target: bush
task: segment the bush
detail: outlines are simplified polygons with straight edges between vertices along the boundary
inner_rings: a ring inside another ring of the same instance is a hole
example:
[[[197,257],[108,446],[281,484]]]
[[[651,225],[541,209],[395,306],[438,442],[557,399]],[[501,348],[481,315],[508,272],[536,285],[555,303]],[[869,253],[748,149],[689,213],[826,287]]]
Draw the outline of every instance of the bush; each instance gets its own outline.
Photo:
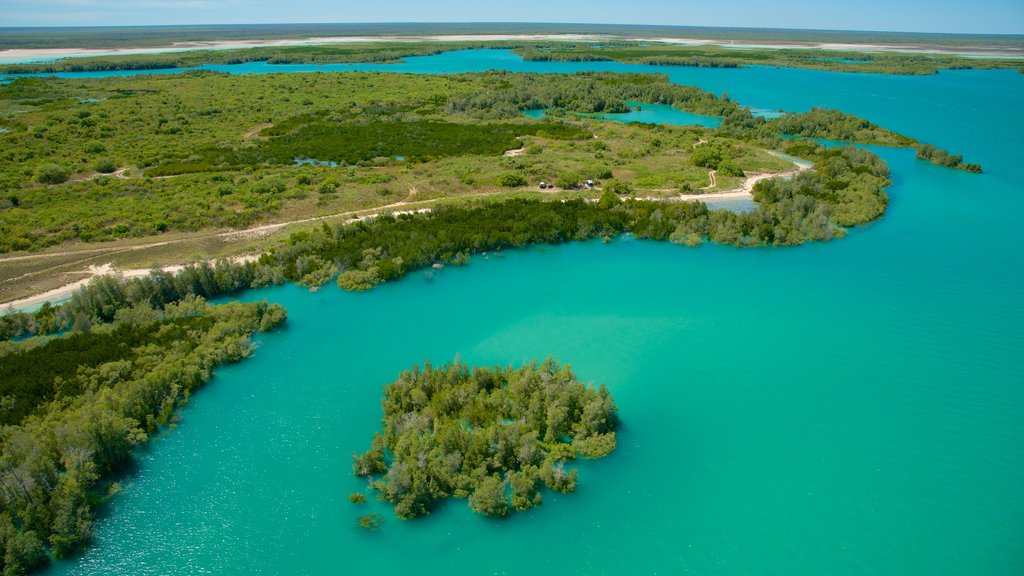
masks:
[[[720,163],[717,169],[720,174],[727,176],[734,176],[741,177],[745,176],[744,171],[736,164],[730,160],[725,160]]]
[[[626,195],[634,193],[633,187],[630,183],[619,180],[611,180],[602,185],[603,190],[620,195]]]
[[[94,170],[101,173],[108,174],[115,172],[117,168],[113,161],[107,158],[103,158],[96,161],[93,166]]]
[[[44,184],[58,184],[67,180],[69,175],[68,171],[62,167],[52,163],[47,163],[38,167],[35,173],[35,177],[38,182]]]
[[[709,145],[701,145],[694,149],[691,155],[691,161],[695,166],[713,169],[717,169],[721,161],[721,154],[717,147]]]
[[[581,178],[578,174],[570,173],[559,175],[555,181],[555,186],[558,188],[567,189],[571,189],[575,188],[579,185]]]
[[[527,181],[523,175],[516,173],[506,173],[498,177],[498,184],[504,187],[513,188],[527,185]]]

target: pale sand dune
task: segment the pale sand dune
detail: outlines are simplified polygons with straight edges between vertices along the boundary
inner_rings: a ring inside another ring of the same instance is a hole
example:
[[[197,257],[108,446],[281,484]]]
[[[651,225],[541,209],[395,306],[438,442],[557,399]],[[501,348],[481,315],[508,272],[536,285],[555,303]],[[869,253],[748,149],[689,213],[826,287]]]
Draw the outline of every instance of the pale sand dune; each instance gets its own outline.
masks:
[[[317,37],[301,39],[249,40],[180,42],[161,47],[119,48],[61,48],[0,50],[0,64],[27,63],[65,58],[122,55],[158,54],[200,50],[224,50],[262,47],[319,45],[353,43],[434,41],[439,42],[537,41],[597,42],[610,39],[700,46],[713,45],[739,49],[776,48],[796,48],[872,52],[901,52],[956,55],[980,57],[1022,57],[1022,51],[1013,49],[940,47],[905,45],[827,43],[803,42],[776,42],[748,43],[732,40],[659,37],[649,38],[628,38],[611,35],[589,34],[468,34],[462,35],[400,36],[363,36]]]

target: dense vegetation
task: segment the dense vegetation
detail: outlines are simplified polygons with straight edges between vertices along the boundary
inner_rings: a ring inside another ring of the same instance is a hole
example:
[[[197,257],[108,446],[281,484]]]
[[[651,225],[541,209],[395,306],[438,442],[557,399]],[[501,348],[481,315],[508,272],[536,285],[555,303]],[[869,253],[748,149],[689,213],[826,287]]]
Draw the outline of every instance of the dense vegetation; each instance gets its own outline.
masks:
[[[836,110],[816,108],[806,113],[787,113],[766,122],[766,128],[772,133],[777,134],[888,146],[905,147],[915,145],[914,139],[897,134],[859,117]]]
[[[627,231],[641,237],[693,245],[708,241],[739,246],[787,246],[845,236],[844,227],[870,222],[883,214],[887,203],[888,167],[870,151],[847,147],[827,149],[808,140],[791,142],[789,152],[813,159],[817,166],[790,181],[765,180],[757,184],[753,193],[760,203],[754,212],[739,214],[726,211],[709,211],[703,202],[623,200],[609,188],[597,203],[582,200],[550,201],[520,199],[439,206],[428,213],[384,216],[348,224],[322,226],[295,233],[257,261],[235,264],[226,261],[189,266],[175,276],[158,270],[147,277],[124,281],[102,276],[74,294],[71,301],[55,308],[47,306],[35,313],[13,313],[0,317],[0,339],[110,321],[121,308],[145,305],[157,309],[189,295],[210,296],[292,280],[311,286],[323,285],[340,272],[339,286],[353,290],[366,289],[436,263],[463,264],[473,253],[525,245],[610,237]]]
[[[1024,59],[968,57],[944,53],[900,52],[875,51],[867,52],[801,48],[755,48],[738,50],[720,46],[692,46],[643,42],[622,42],[597,45],[580,43],[571,45],[525,46],[515,49],[527,61],[615,61],[638,64],[729,68],[757,65],[801,68],[832,71],[912,75],[936,74],[940,69],[1010,69],[1019,67]]]
[[[518,117],[525,109],[554,109],[553,116],[559,111],[582,113],[606,113],[627,112],[632,108],[627,101],[664,104],[698,114],[717,116],[724,118],[718,133],[764,144],[779,135],[789,135],[854,143],[904,147],[919,145],[914,139],[893,132],[862,118],[836,110],[817,108],[805,113],[787,113],[768,121],[726,97],[719,97],[695,87],[673,84],[663,75],[634,76],[608,73],[583,73],[561,76],[532,74],[493,73],[483,80],[487,90],[450,98],[447,103],[448,113],[465,115],[478,119],[504,119]],[[965,169],[970,165],[943,163],[942,157],[919,154],[921,158],[943,165]]]
[[[738,150],[719,177],[780,168],[752,151],[756,147],[781,147],[774,137],[780,133],[859,142],[909,146],[917,143],[858,118],[833,111],[817,110],[766,121],[727,98],[670,83],[666,76],[585,73],[569,75],[490,73],[451,76],[388,75],[371,73],[226,76],[214,73],[84,80],[22,79],[0,88],[0,143],[0,252],[41,248],[68,241],[94,242],[220,227],[242,228],[277,214],[330,214],[396,203],[415,191],[417,200],[497,192],[512,182],[551,182],[566,174],[597,180],[615,178],[640,190],[697,189],[707,186],[708,176],[686,160],[693,142],[714,135]],[[591,118],[576,118],[566,112],[612,112],[629,110],[627,100],[672,105],[691,112],[723,116],[720,130],[610,126]],[[563,112],[564,121],[535,121],[522,118],[523,109],[552,108],[551,116]],[[526,154],[514,159],[501,157],[502,150],[523,147]],[[589,134],[599,137],[589,144],[576,140]],[[720,188],[738,184],[725,178]],[[522,178],[501,178],[514,171]]]
[[[94,520],[93,509],[120,488],[111,475],[132,458],[132,449],[169,424],[176,408],[188,401],[190,394],[211,378],[212,371],[218,364],[240,360],[251,352],[250,337],[256,330],[268,330],[285,320],[285,311],[277,305],[232,303],[213,307],[199,297],[191,296],[158,310],[144,303],[116,310],[113,322],[49,339],[36,339],[0,345],[0,401],[3,405],[0,450],[0,569],[5,574],[25,574],[47,563],[49,553],[62,558],[91,541]]]
[[[235,170],[261,164],[292,165],[304,159],[343,165],[357,165],[377,161],[423,162],[435,159],[472,153],[498,155],[507,150],[522,146],[518,138],[527,135],[558,139],[582,139],[591,137],[590,132],[576,126],[550,122],[526,124],[466,124],[425,121],[375,121],[363,119],[360,123],[310,122],[251,147],[233,149],[213,148],[196,151],[189,159],[162,164],[146,171],[148,176],[164,176],[193,172]]]
[[[254,47],[249,48],[67,58],[45,63],[0,65],[0,74],[41,73],[116,70],[144,70],[198,67],[207,64],[239,64],[251,62],[266,62],[272,64],[314,64],[393,63],[410,56],[423,56],[461,49],[513,49],[527,61],[593,62],[598,61],[616,61],[635,64],[731,68],[755,65],[778,66],[835,71],[911,75],[934,74],[941,69],[1012,69],[1020,67],[1024,58],[986,58],[983,54],[973,57],[944,53],[874,51],[868,52],[802,48],[774,48],[766,47],[738,50],[716,45],[697,46],[622,39],[609,39],[602,43],[553,41],[507,40],[442,42],[427,40],[416,42],[396,42],[383,39],[375,42],[313,45]]]
[[[450,50],[476,48],[485,46],[478,43],[459,42],[451,43],[424,42],[420,43],[396,42],[379,42],[381,43],[301,46],[278,46],[220,50],[201,50],[195,51],[68,58],[45,63],[0,65],[0,74],[75,72],[84,72],[114,70],[149,70],[199,67],[207,64],[228,65],[261,62],[272,64],[319,64],[382,63],[395,62],[406,56],[427,56]]]
[[[947,151],[942,149],[938,149],[931,145],[927,144],[921,144],[916,147],[917,153],[917,158],[926,160],[938,165],[960,169],[965,171],[978,173],[982,172],[982,168],[979,164],[973,163],[964,163],[962,155],[952,155]]]
[[[375,434],[369,451],[353,457],[354,473],[369,478],[382,499],[394,504],[398,517],[411,518],[428,514],[438,501],[451,497],[467,498],[472,510],[488,516],[507,516],[511,510],[525,510],[541,503],[540,485],[565,494],[576,489],[577,470],[565,468],[565,463],[577,457],[601,458],[616,448],[617,408],[603,384],[597,391],[579,382],[570,369],[549,358],[541,364],[535,362],[519,368],[471,368],[457,361],[444,367],[415,367],[384,388],[382,431]]]

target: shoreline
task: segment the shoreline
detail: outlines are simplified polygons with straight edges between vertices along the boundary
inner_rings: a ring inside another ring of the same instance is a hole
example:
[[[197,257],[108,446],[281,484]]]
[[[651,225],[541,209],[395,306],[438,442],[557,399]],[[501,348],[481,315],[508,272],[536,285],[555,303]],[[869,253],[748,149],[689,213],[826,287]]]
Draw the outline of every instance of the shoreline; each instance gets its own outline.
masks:
[[[693,46],[716,46],[737,50],[776,49],[813,49],[852,52],[889,52],[944,55],[981,58],[1024,58],[1024,50],[1008,48],[978,47],[946,47],[923,44],[842,43],[786,41],[745,42],[735,40],[661,37],[637,38],[604,34],[463,34],[459,35],[446,35],[342,36],[263,40],[225,40],[176,42],[166,46],[150,47],[74,48],[16,48],[0,50],[0,64],[21,64],[44,63],[69,58],[80,58],[110,56],[145,55],[207,50],[224,50],[287,46],[315,46],[337,44],[394,42],[414,43],[419,42],[466,42],[537,41],[586,42],[617,41],[648,42]]]
[[[47,301],[57,305],[68,299],[72,294],[95,278],[102,276],[116,276],[123,279],[142,277],[154,270],[176,273],[191,264],[171,264],[144,269],[133,269],[117,270],[110,263],[81,270],[87,277],[46,291],[0,304],[0,317],[10,311],[31,312]],[[223,237],[253,239],[264,237],[290,225],[322,221],[347,216],[345,224],[373,218],[385,213],[394,215],[431,212],[431,208],[423,207],[404,210],[396,210],[416,203],[401,201],[380,208],[368,214],[346,213],[311,217],[284,222],[265,224],[241,230],[221,232],[215,236]],[[748,175],[740,187],[709,194],[683,195],[671,197],[651,197],[635,196],[633,200],[676,202],[753,199],[752,190],[759,181],[772,178],[789,178],[813,167],[814,165],[790,160],[797,166],[795,170]],[[259,259],[262,254],[249,254],[240,256],[224,258],[235,263],[251,262]],[[55,256],[60,253],[9,257],[9,260]]]
[[[112,276],[122,279],[128,279],[144,277],[154,270],[175,274],[185,268],[187,264],[174,264],[145,269],[132,269],[116,270],[111,263],[90,266],[82,272],[90,276],[41,293],[4,303],[0,312],[0,316],[7,314],[11,310],[25,312],[33,311],[47,302],[57,305],[67,300],[79,289],[86,285],[94,279],[103,276]],[[243,263],[257,260],[260,255],[244,255],[223,259],[236,263]]]
[[[56,305],[64,302],[75,292],[97,277],[106,276],[113,276],[123,279],[137,278],[147,276],[151,271],[158,270],[174,274],[199,261],[182,264],[170,264],[148,268],[141,268],[120,270],[114,268],[112,263],[90,266],[78,272],[89,276],[43,292],[5,302],[0,303],[0,317],[12,310],[18,312],[33,312],[46,302]],[[290,225],[321,221],[340,217],[333,214],[277,223],[266,224],[246,229],[219,233],[215,236],[244,239],[255,239],[264,237]],[[385,213],[395,215],[423,213],[429,212],[431,208],[423,208],[404,210],[390,210],[409,204],[404,202],[382,207],[386,210],[362,215],[344,214],[349,216],[345,224],[373,218]],[[214,259],[209,261],[225,260],[236,264],[257,261],[263,253]],[[61,253],[44,254],[12,257],[7,259],[12,261],[29,258],[57,256]],[[139,248],[158,246],[166,243],[143,244]]]

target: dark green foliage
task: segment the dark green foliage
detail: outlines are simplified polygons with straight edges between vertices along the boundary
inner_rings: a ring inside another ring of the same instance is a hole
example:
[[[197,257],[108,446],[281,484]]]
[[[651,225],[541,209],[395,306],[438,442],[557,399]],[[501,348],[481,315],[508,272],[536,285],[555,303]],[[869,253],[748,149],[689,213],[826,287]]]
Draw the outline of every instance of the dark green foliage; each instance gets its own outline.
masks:
[[[870,151],[849,147],[818,150],[816,170],[803,173],[790,180],[767,180],[759,182],[754,189],[755,200],[772,205],[791,206],[795,209],[811,200],[816,204],[827,208],[827,217],[838,226],[851,226],[871,221],[881,216],[887,207],[888,198],[883,188],[889,184],[888,166]]]
[[[145,345],[169,346],[176,342],[189,341],[191,335],[210,328],[214,320],[208,317],[182,319],[176,322],[154,322],[143,325],[123,324],[110,331],[74,333],[20,353],[13,353],[4,357],[0,363],[0,400],[4,408],[0,415],[0,425],[17,424],[41,405],[48,403],[56,397],[69,398],[85,391],[75,388],[79,368],[111,363],[131,357],[133,348]]]
[[[665,66],[732,68],[752,65],[793,67],[835,71],[911,75],[935,74],[939,69],[992,69],[1020,67],[1021,59],[978,58],[939,53],[919,54],[907,52],[859,52],[854,50],[841,52],[829,49],[791,48],[762,48],[738,50],[716,45],[704,46],[688,46],[652,43],[648,41],[619,42],[597,45],[586,43],[570,44],[564,43],[548,46],[525,46],[516,50],[527,61],[589,62],[612,60],[629,63]]]
[[[471,509],[478,513],[488,516],[503,517],[509,514],[510,508],[506,494],[506,482],[497,474],[492,474],[485,477],[477,483],[473,491],[468,498],[468,503]]]
[[[578,187],[582,179],[580,175],[575,173],[565,173],[559,175],[554,182],[555,186],[562,189],[573,189]]]
[[[602,190],[620,195],[625,195],[632,194],[634,191],[633,186],[628,182],[620,180],[610,180],[602,185]]]
[[[356,504],[360,504],[364,503],[368,500],[365,495],[361,493],[351,493],[348,498],[351,503]]]
[[[557,109],[583,113],[604,113],[627,112],[631,109],[626,100],[672,105],[691,112],[710,115],[723,116],[738,106],[699,88],[673,84],[663,75],[634,75],[584,72],[567,75],[552,75],[528,73],[491,72],[483,75],[468,75],[483,80],[485,89],[462,96],[452,96],[447,103],[447,112],[455,114],[464,114],[477,118],[519,118],[522,110],[537,109]]]
[[[527,185],[527,180],[522,174],[516,173],[508,173],[501,175],[498,179],[498,184],[504,187],[512,188],[521,187]]]
[[[722,159],[721,151],[717,146],[706,144],[695,147],[691,155],[691,162],[696,166],[712,169],[717,169]]]
[[[727,176],[743,177],[745,175],[744,170],[733,161],[731,160],[724,160],[719,163],[717,170],[719,174]]]
[[[35,313],[12,313],[0,317],[0,341],[30,334],[46,334],[56,330],[73,328],[77,324],[112,322],[119,313],[124,315],[139,305],[160,310],[167,305],[184,299],[189,296],[211,297],[239,291],[247,288],[283,282],[284,278],[281,272],[259,262],[238,264],[219,261],[215,264],[205,263],[188,266],[176,274],[155,270],[148,276],[124,281],[108,276],[100,276],[74,293],[69,301],[57,307],[45,306]]]
[[[118,169],[111,159],[103,158],[98,160],[94,163],[93,167],[96,171],[101,173],[108,174],[115,172]]]
[[[162,272],[124,282],[102,276],[74,294],[70,302],[56,308],[46,307],[34,314],[14,313],[0,317],[0,339],[47,332],[81,323],[111,321],[119,310],[145,304],[157,309],[191,294],[207,297],[290,280],[316,286],[329,280],[340,269],[339,285],[346,289],[364,290],[436,263],[464,263],[474,253],[541,243],[553,243],[613,236],[624,232],[691,245],[709,241],[740,246],[793,245],[843,236],[842,227],[866,223],[883,215],[887,203],[888,167],[872,152],[848,147],[826,149],[806,140],[793,143],[787,151],[819,162],[816,169],[790,181],[765,180],[755,188],[758,210],[741,215],[723,211],[709,212],[703,203],[620,202],[617,196],[630,190],[612,181],[604,185],[601,201],[595,204],[574,199],[563,202],[517,200],[435,208],[430,214],[383,216],[349,225],[321,228],[293,234],[287,243],[254,263],[189,266],[175,276]]]
[[[458,362],[441,367],[427,366],[402,373],[399,379],[385,387],[383,428],[367,453],[355,457],[354,469],[359,476],[380,477],[370,481],[384,500],[394,503],[398,517],[409,518],[428,514],[438,500],[453,497],[468,497],[469,506],[478,513],[499,517],[508,515],[511,509],[523,510],[541,502],[539,487],[541,480],[554,491],[571,492],[575,487],[576,471],[565,471],[564,462],[577,456],[571,444],[593,438],[609,439],[613,448],[618,418],[615,404],[605,387],[595,390],[580,383],[569,369],[550,359],[540,364],[534,363],[518,368],[473,368]],[[597,458],[611,452],[595,450],[591,453]],[[382,463],[368,468],[366,462]],[[511,502],[507,494],[511,484]]]
[[[942,166],[955,168],[971,172],[978,173],[982,173],[982,168],[979,164],[969,163],[964,163],[961,155],[952,155],[946,150],[940,149],[928,144],[922,144],[917,146],[917,158],[926,160],[935,164]]]
[[[352,165],[367,163],[375,159],[393,160],[400,156],[407,162],[421,162],[439,158],[472,154],[494,155],[520,146],[517,136],[529,135],[561,139],[580,139],[590,137],[590,133],[578,126],[552,122],[538,122],[527,124],[465,124],[429,121],[377,121],[366,123],[336,124],[320,122],[301,124],[298,128],[273,137],[257,146],[234,149],[224,148],[210,148],[196,153],[202,159],[171,162],[149,169],[146,174],[156,176],[233,169],[261,164],[292,165],[300,157]]]
[[[904,147],[914,145],[914,140],[887,130],[859,117],[836,110],[816,108],[806,113],[787,113],[766,123],[765,129],[772,134],[778,134],[861,143]]]
[[[284,320],[284,311],[277,305],[233,303],[215,307],[193,296],[159,311],[142,306],[120,309],[115,323],[98,326],[85,334],[71,334],[23,348],[7,349],[0,361],[4,371],[4,400],[18,411],[4,414],[3,436],[0,440],[0,545],[3,574],[22,574],[46,562],[45,545],[58,557],[70,555],[91,540],[93,530],[93,507],[100,501],[93,493],[100,478],[130,460],[133,447],[144,442],[210,377],[216,365],[242,359],[252,351],[248,340],[254,331],[271,328]],[[26,388],[35,383],[40,391]]]
[[[721,157],[749,170],[743,155],[732,148],[738,141],[777,147],[776,127],[816,137],[895,143],[907,140],[859,119],[826,110],[790,116],[771,125],[731,100],[691,87],[673,85],[666,76],[597,73],[550,75],[490,72],[450,76],[404,76],[362,73],[339,75],[311,74],[230,76],[210,73],[164,76],[76,80],[24,78],[0,87],[0,107],[26,111],[5,124],[0,185],[0,252],[37,249],[68,242],[98,242],[181,231],[247,227],[296,204],[308,194],[318,194],[318,207],[357,210],[379,205],[381,196],[394,200],[397,186],[366,188],[370,179],[423,160],[467,156],[467,164],[478,163],[523,144],[516,136],[580,141],[569,153],[594,152],[594,163],[563,164],[556,169],[534,173],[511,164],[505,167],[544,181],[570,169],[585,179],[605,180],[618,159],[585,128],[596,120],[572,118],[568,123],[528,121],[521,116],[523,108],[552,107],[551,116],[580,112],[628,110],[627,101],[656,102],[723,118],[722,127],[708,140],[723,145]],[[470,192],[462,187],[492,184],[500,170],[481,178],[473,170],[459,175],[458,191],[438,183],[455,177],[443,173],[451,160],[438,161],[438,178],[420,165],[411,168],[427,187],[451,195]],[[116,164],[130,168],[123,178],[74,178],[63,185],[49,183]],[[357,164],[336,172],[328,166],[293,166],[303,155],[308,160]],[[534,140],[526,153],[570,146]],[[315,102],[312,110],[298,103],[310,97]],[[242,128],[267,125],[250,134]],[[499,125],[480,119],[508,119]],[[96,126],[82,126],[82,120],[96,121]],[[37,169],[48,185],[35,180]]]
[[[35,177],[36,181],[42,184],[58,184],[67,180],[69,175],[67,170],[57,164],[51,163],[47,163],[39,166],[35,173]]]
[[[4,576],[20,576],[28,574],[47,565],[49,561],[43,543],[35,532],[31,530],[19,530],[14,524],[9,514],[3,513],[0,517],[0,542],[5,544],[0,550],[0,567]]]

